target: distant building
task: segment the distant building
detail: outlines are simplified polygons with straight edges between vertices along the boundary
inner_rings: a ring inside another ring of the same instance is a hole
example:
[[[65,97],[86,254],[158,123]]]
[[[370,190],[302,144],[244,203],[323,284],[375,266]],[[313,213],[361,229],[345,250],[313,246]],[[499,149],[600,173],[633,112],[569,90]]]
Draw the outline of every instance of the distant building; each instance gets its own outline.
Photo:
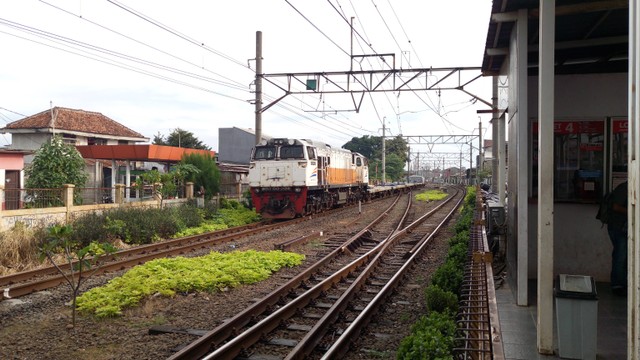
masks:
[[[249,188],[248,183],[246,180],[249,168],[251,152],[256,143],[254,129],[244,129],[233,127],[231,128],[219,128],[219,141],[218,164],[221,174],[220,194],[227,197],[238,198]],[[262,134],[262,139],[269,139],[272,137]]]
[[[250,161],[251,151],[256,144],[255,135],[255,131],[252,129],[243,129],[235,127],[230,128],[219,128],[219,140],[218,159],[220,163],[239,164],[243,164],[248,165]],[[262,139],[270,139],[271,137],[263,134]]]

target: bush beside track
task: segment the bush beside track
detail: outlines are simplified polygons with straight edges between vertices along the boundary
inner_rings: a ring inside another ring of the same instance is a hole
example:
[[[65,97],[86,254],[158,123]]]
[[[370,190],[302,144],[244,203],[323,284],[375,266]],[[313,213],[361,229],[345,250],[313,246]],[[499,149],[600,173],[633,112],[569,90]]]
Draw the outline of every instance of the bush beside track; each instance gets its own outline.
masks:
[[[261,220],[259,215],[234,200],[229,201],[222,199],[219,209],[214,203],[207,203],[204,208],[198,208],[195,202],[177,207],[160,209],[152,208],[121,208],[99,213],[89,213],[73,220],[72,225],[72,240],[81,247],[95,241],[116,244],[120,242],[129,245],[139,245],[152,243],[162,239],[192,235],[239,226]],[[40,265],[38,248],[47,235],[45,228],[28,229],[18,223],[13,229],[0,233],[0,248],[6,250],[0,257],[0,275],[33,269]],[[117,247],[127,247],[121,244]]]
[[[467,258],[470,228],[473,222],[473,216],[476,194],[476,187],[468,187],[459,218],[454,226],[455,235],[449,239],[449,251],[445,262],[435,271],[430,284],[425,290],[425,297],[427,312],[411,327],[411,334],[403,339],[397,351],[397,359],[407,360],[420,359],[453,359],[453,352],[456,327],[455,318],[458,308],[458,299],[463,277],[463,270]]]

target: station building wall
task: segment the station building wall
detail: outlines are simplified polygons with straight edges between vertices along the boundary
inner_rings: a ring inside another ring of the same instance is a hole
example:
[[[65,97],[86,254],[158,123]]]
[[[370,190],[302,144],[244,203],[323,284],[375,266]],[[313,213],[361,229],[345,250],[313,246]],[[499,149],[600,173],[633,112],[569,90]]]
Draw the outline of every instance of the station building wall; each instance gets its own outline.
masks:
[[[598,206],[596,198],[591,201],[555,201],[554,206],[554,274],[567,273],[593,276],[596,281],[608,282],[611,265],[611,255],[612,247],[606,230],[595,217]],[[608,118],[626,118],[628,101],[627,96],[628,83],[627,73],[618,74],[570,75],[555,75],[555,121],[599,121]],[[538,77],[528,77],[529,145],[529,204],[528,231],[529,235],[528,258],[528,278],[537,278],[537,204],[535,179],[537,170],[533,166],[535,134],[532,130],[537,119]],[[605,169],[603,178],[612,174]],[[599,193],[607,189],[598,189]],[[605,137],[605,143],[610,138]],[[556,163],[556,178],[558,172]]]

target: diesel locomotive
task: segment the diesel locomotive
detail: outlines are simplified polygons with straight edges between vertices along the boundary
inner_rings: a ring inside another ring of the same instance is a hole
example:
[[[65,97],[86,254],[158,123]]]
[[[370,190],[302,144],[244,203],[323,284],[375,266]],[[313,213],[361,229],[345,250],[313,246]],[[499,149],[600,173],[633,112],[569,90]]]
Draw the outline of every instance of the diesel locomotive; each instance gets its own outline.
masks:
[[[423,183],[397,183],[375,186],[369,183],[368,159],[359,153],[340,148],[336,148],[322,142],[307,139],[276,138],[268,140],[264,140],[252,149],[248,178],[251,196],[255,209],[263,218],[278,219],[288,219],[320,212],[344,204],[352,204],[362,200],[367,201],[371,199],[409,190],[414,187],[423,186]]]

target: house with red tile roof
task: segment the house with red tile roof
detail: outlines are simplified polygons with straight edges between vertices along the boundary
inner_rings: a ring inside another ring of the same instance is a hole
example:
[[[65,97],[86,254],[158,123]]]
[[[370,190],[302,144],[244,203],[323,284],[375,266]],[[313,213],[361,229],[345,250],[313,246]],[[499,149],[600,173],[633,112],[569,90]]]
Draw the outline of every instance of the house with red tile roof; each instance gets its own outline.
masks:
[[[23,151],[28,154],[24,156],[24,166],[30,164],[33,158],[32,154],[55,135],[61,136],[66,143],[78,146],[83,145],[132,145],[139,143],[149,142],[149,138],[98,112],[59,107],[58,106],[7,124],[4,128],[0,128],[0,133],[11,133],[13,142],[5,149],[15,151]],[[103,179],[110,179],[111,165],[106,161],[102,164],[87,159],[87,173],[91,176],[87,185],[98,187],[105,186]]]
[[[17,150],[36,150],[56,134],[62,136],[65,142],[74,145],[106,145],[129,144],[148,142],[149,138],[115,121],[101,113],[60,107],[55,107],[7,124],[4,128],[0,128],[0,133],[12,133],[12,144],[7,148]]]

